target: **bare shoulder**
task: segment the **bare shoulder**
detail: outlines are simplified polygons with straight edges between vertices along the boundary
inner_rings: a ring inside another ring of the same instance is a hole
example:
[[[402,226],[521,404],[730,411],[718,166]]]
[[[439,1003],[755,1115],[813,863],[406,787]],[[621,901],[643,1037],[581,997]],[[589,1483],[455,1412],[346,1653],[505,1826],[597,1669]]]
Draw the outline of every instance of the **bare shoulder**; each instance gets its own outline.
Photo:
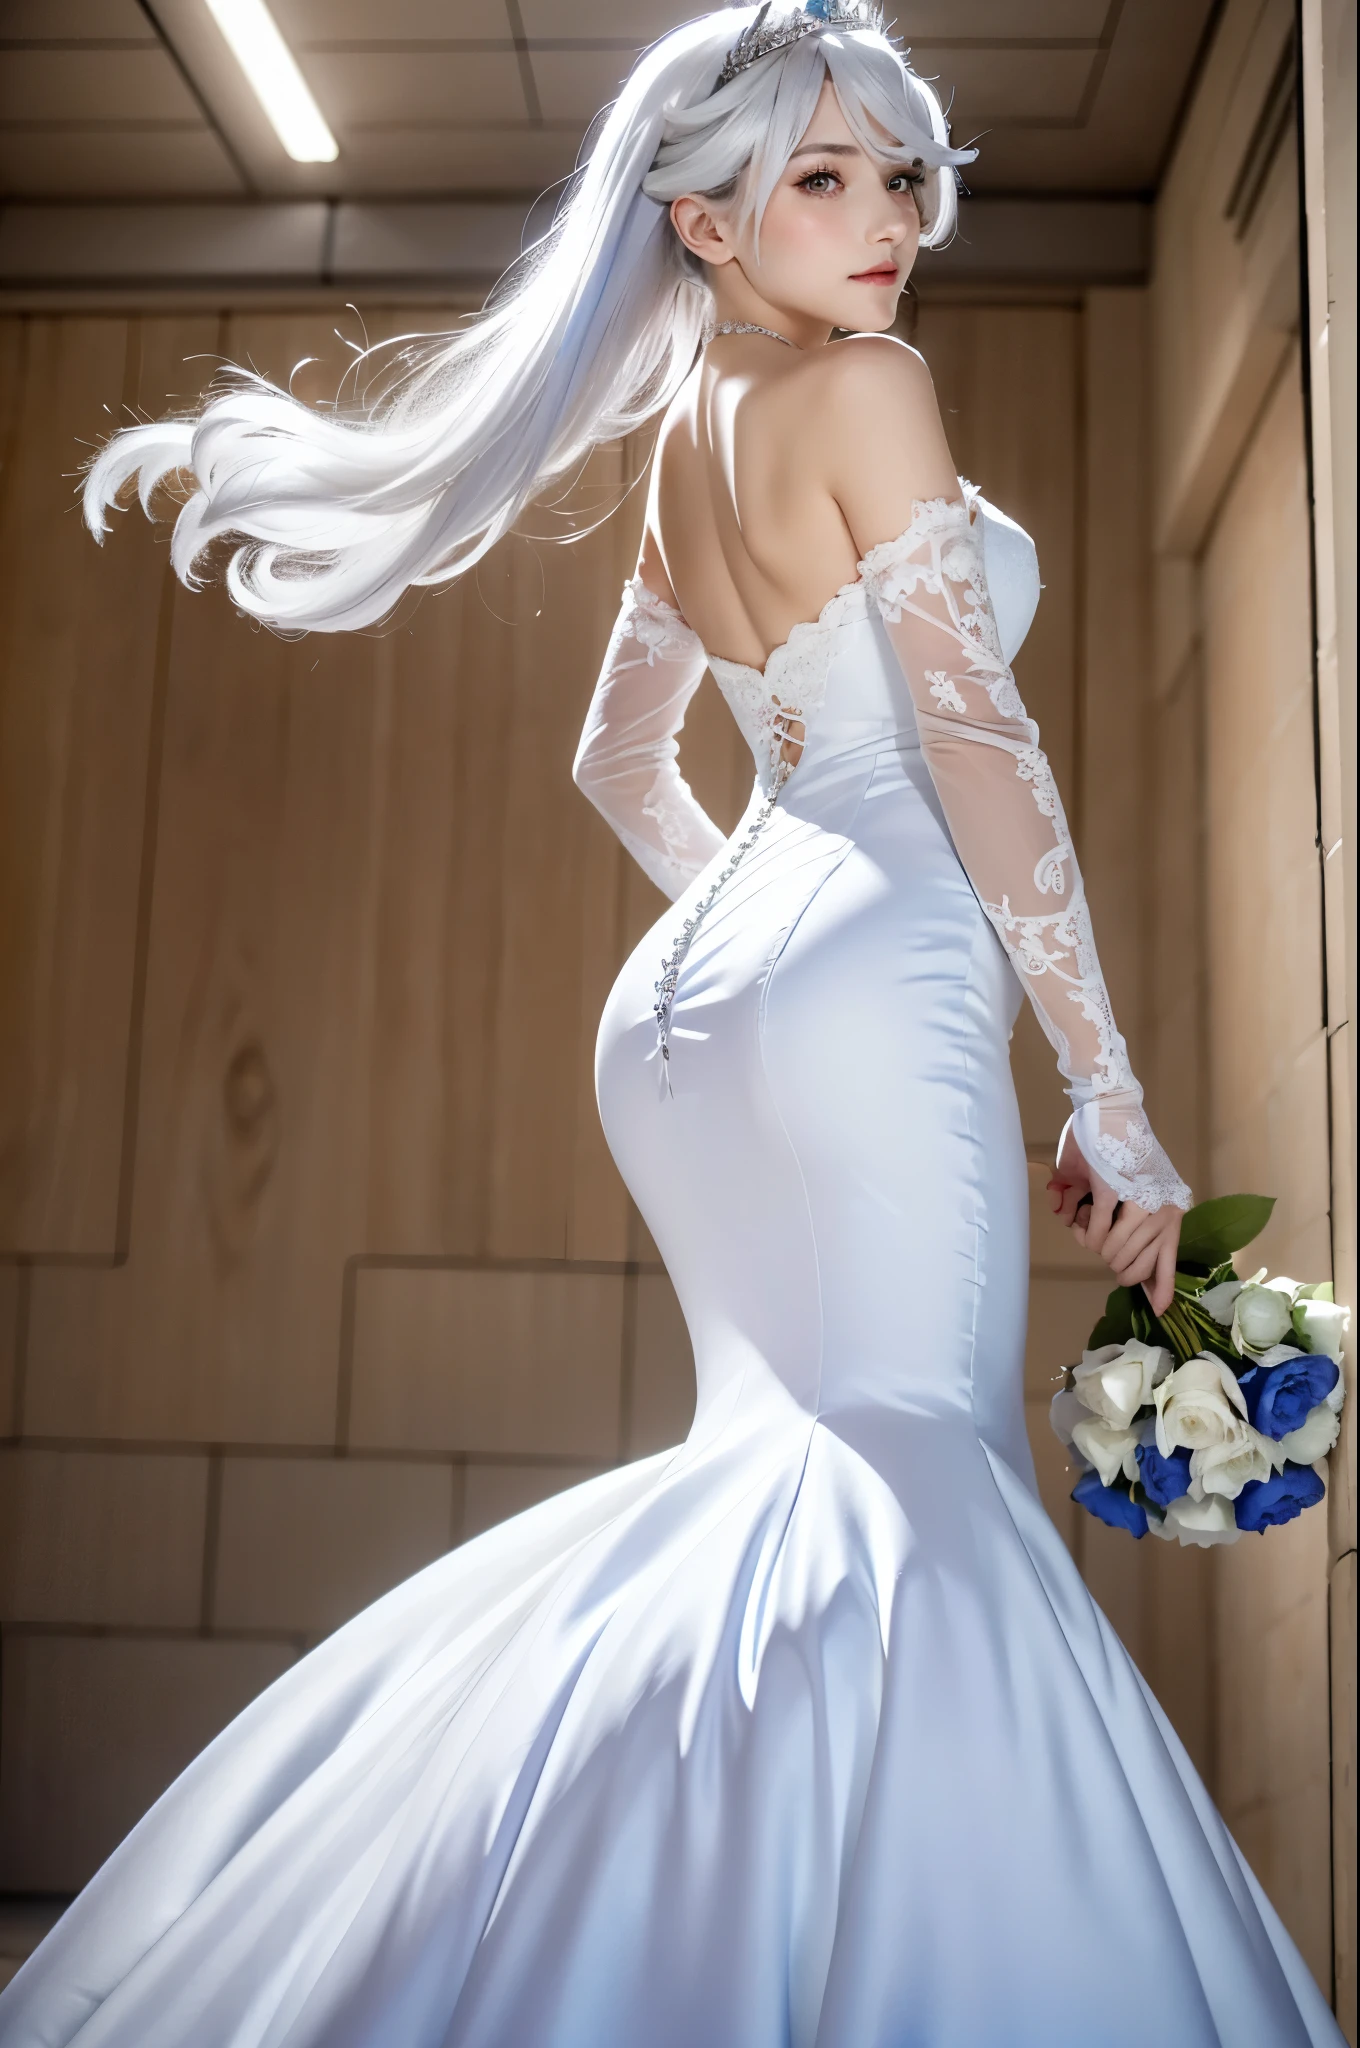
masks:
[[[890,335],[855,335],[824,350],[820,440],[827,480],[861,551],[906,530],[916,501],[957,494],[959,486],[929,368],[919,352]]]
[[[828,395],[848,407],[887,402],[908,408],[935,405],[934,389],[928,366],[919,351],[892,335],[870,333],[851,335],[819,352],[819,360]]]

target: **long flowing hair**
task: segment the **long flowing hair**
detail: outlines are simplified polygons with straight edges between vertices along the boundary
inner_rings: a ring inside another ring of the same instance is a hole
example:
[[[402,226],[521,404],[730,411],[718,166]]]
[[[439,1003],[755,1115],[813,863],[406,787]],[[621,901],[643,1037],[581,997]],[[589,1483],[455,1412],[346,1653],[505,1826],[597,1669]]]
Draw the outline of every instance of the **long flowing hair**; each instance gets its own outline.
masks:
[[[507,270],[480,313],[451,334],[407,338],[351,402],[319,410],[257,374],[233,366],[219,373],[196,414],[119,429],[93,458],[84,484],[84,518],[96,538],[133,477],[149,517],[159,485],[187,480],[191,488],[175,519],[170,558],[181,581],[194,588],[227,544],[226,585],[239,610],[280,631],[356,629],[382,621],[409,587],[446,583],[471,567],[511,528],[534,498],[574,473],[592,446],[628,432],[668,405],[691,368],[712,303],[701,265],[683,246],[669,221],[669,203],[687,193],[733,201],[759,220],[830,79],[855,139],[879,158],[919,160],[923,244],[936,247],[954,232],[958,166],[975,153],[951,148],[941,102],[884,34],[869,30],[810,34],[714,89],[726,52],[757,11],[749,6],[710,13],[677,28],[641,55],[614,103],[597,120],[550,229]]]

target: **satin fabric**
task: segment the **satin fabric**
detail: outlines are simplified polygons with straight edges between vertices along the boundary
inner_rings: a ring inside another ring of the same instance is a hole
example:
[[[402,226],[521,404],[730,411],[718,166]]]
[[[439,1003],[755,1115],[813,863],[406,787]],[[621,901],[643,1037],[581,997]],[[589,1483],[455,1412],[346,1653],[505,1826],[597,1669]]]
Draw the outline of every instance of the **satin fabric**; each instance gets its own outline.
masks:
[[[921,758],[904,684],[876,616],[839,626],[824,710],[769,825],[698,929],[675,996],[669,1082],[657,1053],[653,983],[708,873],[641,943],[612,992],[598,1039],[598,1096],[611,1146],[673,1277],[694,1343],[699,1404],[684,1446],[563,1494],[444,1558],[344,1627],[252,1705],[154,1807],[0,1999],[4,2048],[856,2048],[1284,2048],[1341,2041],[1317,1988],[1037,1501],[1020,1391],[1027,1271],[1025,1163],[1006,1045],[1019,987],[959,865]]]

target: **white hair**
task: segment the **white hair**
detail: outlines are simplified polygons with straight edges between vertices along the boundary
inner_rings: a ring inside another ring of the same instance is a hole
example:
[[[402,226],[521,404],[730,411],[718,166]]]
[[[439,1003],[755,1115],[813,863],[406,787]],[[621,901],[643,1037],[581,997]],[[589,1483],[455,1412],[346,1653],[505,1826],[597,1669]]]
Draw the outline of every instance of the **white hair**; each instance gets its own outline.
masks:
[[[503,276],[480,315],[454,333],[405,339],[383,375],[351,405],[315,409],[252,371],[228,368],[195,415],[118,430],[93,459],[84,484],[84,518],[97,539],[107,531],[106,515],[134,476],[147,515],[158,486],[188,472],[194,487],[175,520],[170,559],[190,588],[213,542],[228,541],[227,589],[240,610],[282,631],[361,629],[383,619],[410,586],[446,583],[476,563],[549,485],[573,473],[593,445],[626,433],[669,404],[692,365],[712,303],[701,264],[683,247],[668,218],[669,203],[683,194],[734,197],[759,220],[830,79],[855,139],[885,162],[902,156],[921,165],[922,243],[937,247],[955,228],[957,169],[976,153],[951,149],[941,103],[885,35],[871,30],[809,35],[713,89],[728,49],[757,11],[749,7],[707,14],[672,31],[640,56],[614,104],[601,117],[551,228]]]

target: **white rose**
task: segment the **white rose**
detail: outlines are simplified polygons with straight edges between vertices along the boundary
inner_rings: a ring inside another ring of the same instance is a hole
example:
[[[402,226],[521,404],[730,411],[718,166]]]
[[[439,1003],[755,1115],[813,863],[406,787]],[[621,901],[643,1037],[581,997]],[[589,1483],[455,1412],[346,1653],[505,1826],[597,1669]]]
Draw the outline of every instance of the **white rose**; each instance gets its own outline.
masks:
[[[1308,1351],[1325,1355],[1337,1360],[1341,1358],[1344,1335],[1350,1323],[1350,1310],[1324,1298],[1306,1298],[1295,1303],[1292,1314],[1293,1332]]]
[[[1063,1388],[1053,1398],[1050,1404],[1050,1425],[1061,1443],[1070,1446],[1073,1438],[1073,1429],[1076,1423],[1089,1413],[1072,1388]]]
[[[1204,1547],[1235,1541],[1241,1532],[1237,1528],[1231,1503],[1220,1495],[1212,1494],[1198,1501],[1187,1495],[1174,1500],[1155,1523],[1150,1513],[1148,1519],[1149,1531],[1165,1540],[1176,1540],[1182,1544]]]
[[[1137,1429],[1118,1429],[1088,1413],[1073,1426],[1071,1440],[1076,1449],[1096,1470],[1103,1484],[1109,1488],[1121,1473],[1132,1482],[1138,1479],[1139,1473],[1135,1455],[1141,1432]]]
[[[1164,1348],[1130,1340],[1122,1345],[1110,1345],[1083,1353],[1082,1363],[1074,1369],[1073,1390],[1085,1407],[1113,1429],[1127,1430],[1138,1408],[1152,1400],[1154,1387],[1166,1377],[1172,1366],[1171,1353]]]
[[[1202,1354],[1185,1362],[1156,1387],[1152,1396],[1157,1409],[1156,1442],[1161,1455],[1170,1456],[1179,1446],[1194,1450],[1221,1442],[1239,1420],[1246,1421],[1246,1403],[1234,1375],[1221,1360]]]
[[[1274,1467],[1272,1453],[1275,1447],[1246,1423],[1240,1421],[1218,1442],[1193,1451],[1190,1460],[1191,1494],[1197,1501],[1214,1494],[1234,1501],[1247,1481],[1267,1479]]]
[[[1259,1285],[1253,1281],[1243,1286],[1236,1298],[1231,1328],[1231,1340],[1241,1353],[1256,1356],[1281,1342],[1291,1330],[1292,1294],[1283,1291],[1293,1283]]]
[[[1205,1311],[1226,1329],[1232,1325],[1235,1303],[1244,1283],[1234,1278],[1204,1290],[1198,1298]]]
[[[1329,1454],[1337,1439],[1340,1427],[1340,1414],[1327,1400],[1313,1408],[1299,1428],[1280,1439],[1277,1448],[1283,1459],[1301,1465],[1312,1465]]]

